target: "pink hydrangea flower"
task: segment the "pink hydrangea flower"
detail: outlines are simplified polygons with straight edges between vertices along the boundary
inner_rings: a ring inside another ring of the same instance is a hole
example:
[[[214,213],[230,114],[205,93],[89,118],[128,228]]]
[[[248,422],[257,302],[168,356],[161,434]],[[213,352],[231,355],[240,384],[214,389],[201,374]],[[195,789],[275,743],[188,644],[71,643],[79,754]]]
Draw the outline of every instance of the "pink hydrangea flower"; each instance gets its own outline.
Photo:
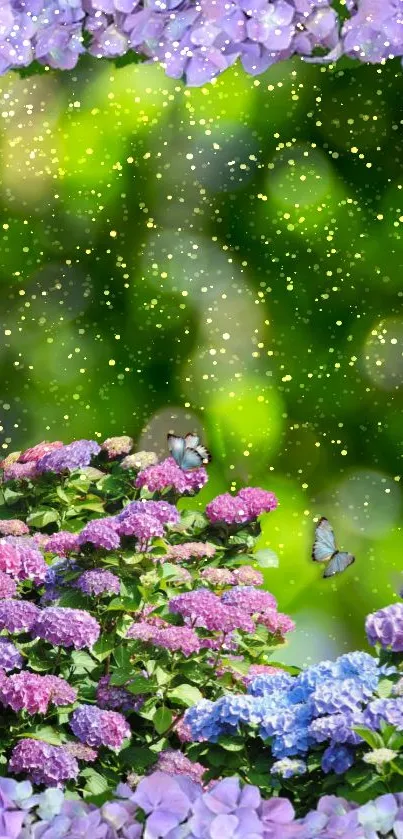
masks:
[[[31,448],[29,448],[22,453],[19,458],[19,462],[24,463],[32,462],[36,462],[46,454],[56,449],[63,447],[63,443],[60,441],[46,442],[44,441]]]
[[[61,678],[49,675],[42,676],[31,672],[23,671],[23,672],[12,675],[3,680],[0,686],[0,701],[5,707],[10,706],[14,712],[25,710],[31,715],[39,713],[46,714],[50,703],[57,705],[65,705],[72,704],[77,696],[77,691]]]
[[[179,494],[192,494],[200,490],[206,483],[208,479],[207,472],[203,467],[190,471],[185,472],[178,466],[172,456],[168,458],[156,465],[149,466],[138,474],[135,484],[137,488],[146,487],[151,492],[161,492],[166,489],[171,488]]]
[[[216,546],[212,544],[200,542],[187,542],[182,544],[169,546],[167,552],[164,557],[164,560],[175,561],[180,562],[192,559],[212,558],[216,552]]]
[[[3,536],[20,536],[24,535],[29,534],[29,529],[25,522],[21,521],[17,519],[10,519],[8,520],[0,520],[0,534]]]
[[[13,598],[17,590],[17,586],[15,581],[8,574],[3,571],[0,571],[0,600],[8,598]]]
[[[56,554],[63,557],[73,552],[78,552],[80,547],[79,542],[78,534],[62,530],[46,538],[44,549],[47,552]]]

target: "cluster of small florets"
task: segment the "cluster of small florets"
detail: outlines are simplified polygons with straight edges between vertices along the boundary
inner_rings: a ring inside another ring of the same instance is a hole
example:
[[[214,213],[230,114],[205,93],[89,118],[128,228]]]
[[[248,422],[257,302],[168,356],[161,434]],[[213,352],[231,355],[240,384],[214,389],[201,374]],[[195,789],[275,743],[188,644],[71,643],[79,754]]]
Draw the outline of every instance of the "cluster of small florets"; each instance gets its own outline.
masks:
[[[180,562],[196,559],[212,558],[215,554],[217,550],[216,546],[212,544],[200,542],[186,542],[181,544],[169,546],[167,551],[163,558],[166,560]]]
[[[37,784],[45,784],[50,787],[55,786],[77,777],[79,769],[76,759],[62,746],[54,746],[39,740],[26,738],[19,741],[13,749],[9,763],[9,768],[12,773],[27,777]]]
[[[368,640],[371,645],[378,645],[393,652],[403,652],[403,603],[398,602],[367,616],[365,627]]]
[[[32,540],[24,536],[7,536],[0,539],[0,570],[17,581],[31,580],[38,584],[42,583],[45,579],[47,567],[41,552],[32,544]]]
[[[113,749],[120,749],[124,741],[131,736],[131,729],[124,717],[119,713],[114,711],[105,710],[93,705],[80,705],[73,713],[69,722],[71,728],[76,737],[83,743],[91,747],[97,748],[103,746]]]
[[[180,495],[189,494],[193,494],[201,489],[206,483],[208,478],[206,470],[202,467],[186,472],[180,468],[172,457],[169,457],[157,464],[149,466],[138,474],[135,485],[139,488],[145,487],[149,492],[158,493],[170,488]]]
[[[1,675],[0,686],[0,703],[5,707],[9,707],[15,712],[25,710],[31,715],[39,713],[46,714],[50,703],[57,706],[73,704],[77,697],[77,691],[73,688],[62,678],[51,675],[41,675],[25,671],[21,672],[10,676]]]
[[[258,488],[243,488],[235,495],[227,493],[218,496],[206,506],[206,515],[212,523],[223,523],[227,525],[241,525],[255,520],[258,516],[265,512],[269,512],[276,509],[278,502],[274,493]]]
[[[354,726],[363,725],[373,730],[379,730],[382,720],[403,731],[403,712],[398,698],[376,699],[376,691],[381,673],[376,659],[365,653],[344,654],[334,662],[325,662],[308,668],[295,677],[285,672],[259,675],[248,683],[246,695],[232,695],[223,697],[215,702],[203,701],[186,712],[185,722],[191,729],[193,739],[217,740],[221,734],[236,734],[240,725],[258,725],[262,739],[271,738],[272,755],[280,759],[302,755],[316,744],[329,743],[322,757],[322,768],[325,773],[331,771],[342,774],[353,762],[355,756],[351,747],[363,741],[354,730]]]
[[[41,638],[56,646],[69,647],[76,649],[91,647],[98,639],[100,632],[100,626],[94,617],[84,610],[65,607],[48,607],[38,612],[36,619],[30,629],[33,636]],[[0,604],[0,626],[1,622],[1,602]]]
[[[100,678],[98,683],[96,696],[98,705],[101,709],[109,710],[136,711],[141,707],[144,701],[143,696],[135,696],[123,687],[115,686],[111,684],[110,675],[105,675]]]
[[[84,594],[98,596],[103,594],[110,595],[114,594],[118,595],[120,591],[120,580],[116,575],[109,571],[101,569],[87,570],[76,580],[76,585]]]
[[[188,86],[205,85],[239,60],[245,71],[253,76],[261,74],[273,64],[295,55],[318,61],[333,61],[344,53],[364,61],[383,62],[390,57],[403,55],[403,40],[398,6],[394,0],[385,0],[381,4],[368,0],[347,0],[346,5],[349,15],[343,26],[329,0],[261,0],[252,4],[243,0],[216,6],[208,4],[194,5],[188,0],[154,0],[150,3],[116,3],[76,2],[73,6],[47,1],[41,7],[41,15],[32,4],[22,8],[15,2],[9,3],[2,28],[0,71],[4,72],[13,67],[26,67],[34,61],[60,69],[72,69],[85,51],[84,36],[91,40],[87,50],[95,57],[117,58],[132,50],[163,66],[168,76],[177,79],[184,78]]]

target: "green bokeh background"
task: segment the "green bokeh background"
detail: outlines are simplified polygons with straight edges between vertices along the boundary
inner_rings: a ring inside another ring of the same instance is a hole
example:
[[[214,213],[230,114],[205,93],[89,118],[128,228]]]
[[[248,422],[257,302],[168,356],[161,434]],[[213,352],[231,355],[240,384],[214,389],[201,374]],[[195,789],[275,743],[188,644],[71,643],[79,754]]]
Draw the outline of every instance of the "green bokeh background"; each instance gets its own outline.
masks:
[[[4,454],[45,439],[101,438],[127,432],[136,438],[137,446],[164,452],[166,432],[199,429],[213,454],[209,484],[192,505],[202,504],[219,492],[248,483],[275,490],[281,507],[265,521],[262,542],[280,556],[280,568],[267,571],[267,584],[299,626],[282,658],[299,663],[364,644],[364,614],[395,599],[403,580],[401,509],[403,287],[402,283],[403,165],[401,108],[403,77],[398,61],[379,68],[345,62],[329,69],[293,60],[274,67],[256,80],[236,68],[203,89],[187,89],[154,66],[133,65],[117,69],[109,62],[86,59],[72,73],[47,72],[24,80],[11,73],[1,80],[0,280],[1,284],[1,438]],[[309,558],[315,515],[330,516],[340,545],[356,554],[356,564],[337,579],[325,582]]]

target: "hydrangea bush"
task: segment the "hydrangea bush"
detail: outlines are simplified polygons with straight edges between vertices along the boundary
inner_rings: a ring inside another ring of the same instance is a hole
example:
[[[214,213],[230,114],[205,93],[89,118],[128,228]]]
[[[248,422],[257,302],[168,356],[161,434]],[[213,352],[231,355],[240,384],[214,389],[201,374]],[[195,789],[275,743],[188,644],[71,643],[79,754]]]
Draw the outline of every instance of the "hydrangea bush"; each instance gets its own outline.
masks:
[[[352,825],[351,837],[365,836],[360,819],[367,818],[373,832],[376,819],[401,839],[403,770],[403,603],[398,602],[367,617],[366,631],[375,654],[354,652],[300,671],[269,662],[295,624],[279,610],[274,596],[264,588],[261,568],[267,566],[267,553],[257,549],[261,515],[275,515],[277,500],[271,491],[250,487],[215,497],[202,513],[186,510],[186,497],[195,494],[208,481],[205,468],[184,473],[170,456],[160,463],[152,452],[135,452],[130,437],[108,438],[101,446],[92,441],[44,443],[4,458],[0,494],[0,758],[4,835],[53,839],[60,836],[138,837],[147,821],[146,836],[191,837],[340,836],[340,825]]]
[[[41,0],[4,0],[0,13],[0,74],[12,69],[51,67],[71,70],[86,50],[93,56],[113,59],[126,63],[142,58],[162,64],[168,76],[184,79],[188,86],[204,85],[239,60],[247,73],[257,76],[273,64],[296,54],[313,61],[332,61],[344,55],[368,62],[381,62],[403,54],[403,32],[399,0],[309,0],[157,0]],[[118,446],[105,440],[104,451],[110,456],[127,454],[127,437],[122,437]],[[49,453],[48,463],[57,462],[57,451]]]

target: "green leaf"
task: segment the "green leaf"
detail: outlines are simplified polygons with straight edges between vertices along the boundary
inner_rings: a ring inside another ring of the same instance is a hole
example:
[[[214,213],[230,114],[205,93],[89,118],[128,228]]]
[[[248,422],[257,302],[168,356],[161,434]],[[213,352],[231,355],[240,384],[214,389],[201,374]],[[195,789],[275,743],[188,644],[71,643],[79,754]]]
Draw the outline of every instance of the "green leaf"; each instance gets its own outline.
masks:
[[[168,562],[167,562],[162,565],[162,577],[166,579],[169,578],[174,578],[180,576],[182,568],[181,567]]]
[[[377,691],[378,695],[382,698],[387,698],[391,695],[394,684],[393,681],[385,678],[380,680],[378,684]]]
[[[96,484],[97,488],[107,495],[116,498],[125,495],[127,483],[127,478],[116,475],[105,475]]]
[[[173,718],[172,713],[166,706],[160,706],[155,713],[153,719],[154,727],[158,734],[162,734],[170,727]]]
[[[81,774],[86,778],[86,783],[84,789],[87,792],[93,795],[98,795],[107,791],[109,786],[108,781],[101,775],[93,769],[89,768],[83,770]]]
[[[253,554],[253,558],[257,565],[261,568],[275,568],[279,566],[279,559],[276,553],[269,549],[262,549],[264,550],[259,550]]]
[[[59,521],[59,514],[57,510],[49,508],[39,508],[32,511],[32,513],[28,516],[26,520],[27,524],[34,527],[39,529],[45,527],[49,524]]]
[[[135,599],[128,597],[117,597],[112,599],[107,608],[107,611],[112,611],[135,612],[138,610],[140,599]]]
[[[67,591],[63,593],[59,601],[59,605],[64,607],[79,608],[86,608],[88,604],[88,600],[81,592],[77,591]]]
[[[59,499],[65,503],[69,504],[71,499],[61,486],[57,486],[56,489],[56,493]]]
[[[374,749],[383,748],[384,746],[383,738],[378,734],[362,726],[352,726],[352,730],[356,732],[364,741]]]
[[[52,745],[61,745],[63,742],[59,732],[54,728],[50,726],[41,726],[33,729],[33,731],[30,731],[26,734],[20,736],[26,738],[31,738],[43,741]]]
[[[22,498],[24,497],[24,493],[20,491],[16,491],[11,489],[11,488],[6,486],[3,491],[4,500],[7,505],[12,505],[18,502]]]
[[[190,707],[203,699],[203,695],[197,687],[187,684],[182,684],[169,691],[168,695],[170,699],[186,707]]]
[[[113,653],[114,659],[118,667],[124,669],[128,669],[131,665],[131,655],[130,651],[123,645],[116,648]]]
[[[132,771],[142,774],[143,771],[155,763],[157,756],[155,752],[153,752],[145,746],[140,747],[129,747],[121,751],[119,757],[124,764],[132,769]]]
[[[78,675],[90,672],[98,666],[91,656],[86,652],[82,650],[76,650],[71,653],[70,656],[74,666],[75,673]]]
[[[240,738],[226,735],[219,738],[218,743],[224,750],[231,752],[238,752],[244,749],[245,745],[244,741]]]
[[[155,682],[142,676],[137,676],[131,679],[130,683],[125,686],[128,691],[136,695],[146,694],[150,694],[155,692]]]
[[[101,662],[107,658],[113,650],[116,642],[115,636],[113,634],[112,636],[102,635],[98,640],[92,647],[92,652],[96,659]]]

